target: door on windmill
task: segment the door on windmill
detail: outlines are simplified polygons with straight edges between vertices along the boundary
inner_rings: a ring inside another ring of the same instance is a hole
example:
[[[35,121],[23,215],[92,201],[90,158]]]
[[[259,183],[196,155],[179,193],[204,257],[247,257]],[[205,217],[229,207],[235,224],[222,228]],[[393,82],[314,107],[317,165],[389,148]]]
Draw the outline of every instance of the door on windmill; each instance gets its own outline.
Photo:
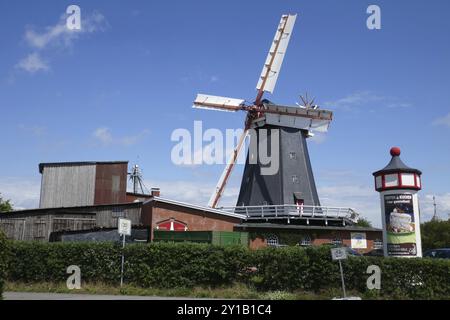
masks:
[[[172,219],[165,220],[161,221],[156,224],[156,230],[169,231],[187,231],[188,229],[187,224],[184,223],[180,221],[176,220],[172,218]]]
[[[302,199],[297,199],[296,197],[295,202],[297,213],[297,214],[301,215],[303,214],[304,204],[304,200]]]

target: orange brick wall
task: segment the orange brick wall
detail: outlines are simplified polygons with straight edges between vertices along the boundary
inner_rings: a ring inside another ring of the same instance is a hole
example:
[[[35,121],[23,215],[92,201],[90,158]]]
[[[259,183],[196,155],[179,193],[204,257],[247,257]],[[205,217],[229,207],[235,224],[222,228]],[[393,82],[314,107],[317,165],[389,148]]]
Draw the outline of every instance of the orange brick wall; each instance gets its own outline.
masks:
[[[267,244],[266,240],[259,237],[258,237],[254,239],[249,239],[249,245],[250,249],[255,249],[262,248],[267,246]]]
[[[329,243],[336,237],[342,239],[344,246],[351,247],[351,231],[334,231],[330,232],[326,231],[321,232],[315,231],[311,231],[310,233],[315,233],[316,238],[312,239],[312,245],[316,246]],[[374,240],[378,239],[382,240],[382,235],[381,231],[366,231],[367,249],[354,249],[359,252],[364,253],[373,250]],[[250,248],[255,249],[261,248],[267,246],[267,242],[260,237],[255,238],[257,239],[250,240]],[[246,230],[250,232],[255,231],[259,233],[272,233],[276,235],[283,231],[269,230]],[[307,233],[309,232],[299,232],[302,233]]]
[[[152,202],[147,205],[148,207],[143,210],[143,214],[142,221],[144,225],[151,226],[152,233],[150,238],[153,239],[153,230],[158,222],[173,218],[186,224],[188,228],[188,231],[234,231],[234,226],[240,223],[240,219],[211,213],[204,212],[200,210],[192,209],[180,206],[158,202]]]

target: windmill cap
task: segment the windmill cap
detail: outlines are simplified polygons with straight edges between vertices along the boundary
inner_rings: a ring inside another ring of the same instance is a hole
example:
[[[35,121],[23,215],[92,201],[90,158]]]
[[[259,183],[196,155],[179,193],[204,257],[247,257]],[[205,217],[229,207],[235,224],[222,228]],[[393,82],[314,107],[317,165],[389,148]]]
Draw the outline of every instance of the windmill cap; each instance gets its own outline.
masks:
[[[421,175],[421,171],[420,170],[409,167],[399,158],[401,151],[399,147],[393,147],[390,149],[390,153],[392,157],[390,161],[387,166],[384,167],[384,168],[373,173],[374,177],[384,173],[393,173],[397,172],[414,173]]]

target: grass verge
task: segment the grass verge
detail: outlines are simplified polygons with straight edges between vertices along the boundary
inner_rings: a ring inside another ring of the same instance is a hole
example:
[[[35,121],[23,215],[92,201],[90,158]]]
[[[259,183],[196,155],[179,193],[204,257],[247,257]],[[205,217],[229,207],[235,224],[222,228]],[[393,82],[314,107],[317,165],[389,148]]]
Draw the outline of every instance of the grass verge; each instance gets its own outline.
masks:
[[[236,284],[230,287],[216,288],[205,288],[204,287],[163,289],[155,288],[143,288],[126,284],[122,288],[102,283],[83,283],[81,289],[77,289],[71,290],[67,288],[66,283],[56,283],[44,282],[34,283],[12,282],[5,282],[5,291],[20,292],[33,292],[83,294],[116,295],[153,296],[166,297],[176,297],[218,299],[253,299],[276,300],[315,300],[330,299],[334,297],[340,296],[341,293],[335,290],[318,293],[299,291],[292,292],[282,291],[259,292],[242,284]],[[349,293],[352,295],[359,295],[356,293]]]

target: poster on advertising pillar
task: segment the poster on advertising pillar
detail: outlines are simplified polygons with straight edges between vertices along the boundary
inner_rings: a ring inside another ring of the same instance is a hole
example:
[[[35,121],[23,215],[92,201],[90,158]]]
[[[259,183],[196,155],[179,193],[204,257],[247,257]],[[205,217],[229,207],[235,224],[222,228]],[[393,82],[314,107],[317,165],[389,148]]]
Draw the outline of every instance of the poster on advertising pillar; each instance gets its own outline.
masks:
[[[416,232],[414,207],[413,198],[413,194],[390,194],[384,196],[385,218],[387,237],[387,248],[389,256],[416,256],[417,254]]]

